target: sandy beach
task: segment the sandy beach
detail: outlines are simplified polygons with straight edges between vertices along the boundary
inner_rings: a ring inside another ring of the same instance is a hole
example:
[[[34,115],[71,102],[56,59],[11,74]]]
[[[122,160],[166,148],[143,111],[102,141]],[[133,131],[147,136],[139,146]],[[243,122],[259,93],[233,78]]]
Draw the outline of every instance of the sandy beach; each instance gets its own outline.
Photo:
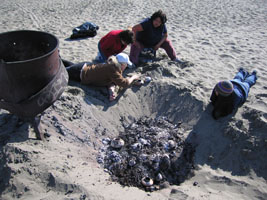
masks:
[[[98,41],[111,30],[125,29],[133,26],[161,8],[167,15],[168,37],[171,41],[179,58],[190,63],[184,67],[170,60],[161,48],[157,53],[157,60],[140,66],[134,69],[127,69],[125,74],[139,73],[152,78],[151,82],[142,86],[134,86],[122,92],[116,101],[109,102],[106,88],[86,86],[72,80],[59,99],[42,114],[41,123],[43,130],[48,136],[45,141],[36,140],[34,131],[29,123],[18,123],[18,117],[0,108],[0,199],[50,200],[59,199],[96,200],[100,199],[109,200],[178,200],[243,199],[247,200],[258,199],[267,199],[267,79],[267,0],[224,0],[181,0],[159,1],[124,0],[120,1],[110,0],[100,1],[80,0],[49,0],[45,1],[23,0],[1,0],[0,9],[0,33],[19,30],[33,30],[47,32],[58,37],[60,57],[75,63],[85,61],[91,62],[96,58]],[[97,160],[100,153],[106,154],[107,149],[102,139],[114,138],[125,132],[125,128],[145,117],[151,119],[166,117],[171,124],[179,124],[180,140],[193,144],[194,150],[191,173],[178,184],[169,184],[165,181],[158,190],[151,192],[132,186],[125,186],[113,180],[109,171]],[[247,101],[237,112],[215,121],[211,115],[212,107],[209,100],[213,87],[218,81],[232,79],[241,67],[249,71],[258,70],[258,81],[251,89]],[[87,21],[92,22],[99,26],[96,37],[74,40],[69,39],[72,29]],[[124,52],[129,54],[130,46]]]

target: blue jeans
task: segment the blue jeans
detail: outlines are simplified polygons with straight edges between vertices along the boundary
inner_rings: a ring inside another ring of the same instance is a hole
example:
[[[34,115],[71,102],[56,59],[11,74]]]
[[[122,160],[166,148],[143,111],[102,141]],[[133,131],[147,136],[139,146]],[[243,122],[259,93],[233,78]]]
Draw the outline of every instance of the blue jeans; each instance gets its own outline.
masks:
[[[98,50],[100,55],[99,56],[99,60],[100,62],[104,62],[108,59],[106,57],[101,50],[100,46],[100,42],[98,42]]]
[[[245,94],[245,99],[247,99],[250,88],[252,86],[256,83],[257,78],[256,74],[250,74],[245,70],[240,70],[236,75],[232,81],[233,82],[238,84],[243,90]]]

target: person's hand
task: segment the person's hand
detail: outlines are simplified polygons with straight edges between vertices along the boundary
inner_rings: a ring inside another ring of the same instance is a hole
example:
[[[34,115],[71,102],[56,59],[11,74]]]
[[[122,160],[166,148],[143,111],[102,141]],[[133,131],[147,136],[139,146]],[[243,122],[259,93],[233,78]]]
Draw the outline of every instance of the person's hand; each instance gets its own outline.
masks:
[[[136,80],[140,79],[140,75],[136,74],[135,74],[132,76],[133,80]]]
[[[156,47],[155,45],[153,49],[156,51],[159,49],[160,45],[156,45]]]
[[[140,75],[136,74],[135,74],[133,75],[129,78],[128,79],[129,83],[132,84],[133,82],[137,82],[135,81],[140,79]]]
[[[135,74],[132,76],[134,85],[141,86],[143,83],[144,85],[144,81],[142,79],[141,81],[141,76],[137,74]]]
[[[144,81],[140,79],[138,79],[134,81],[134,85],[140,86],[144,84]]]

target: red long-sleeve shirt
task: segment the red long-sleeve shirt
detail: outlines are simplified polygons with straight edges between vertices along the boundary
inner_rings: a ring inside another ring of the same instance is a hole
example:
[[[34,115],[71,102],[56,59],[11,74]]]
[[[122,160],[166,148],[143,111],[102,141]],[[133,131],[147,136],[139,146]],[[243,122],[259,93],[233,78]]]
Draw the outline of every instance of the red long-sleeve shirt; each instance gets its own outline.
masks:
[[[106,57],[107,58],[112,55],[115,55],[121,53],[127,46],[128,45],[123,45],[119,36],[119,33],[123,31],[124,30],[112,30],[114,31],[110,31],[108,34],[101,38],[100,43],[100,47],[102,52]]]

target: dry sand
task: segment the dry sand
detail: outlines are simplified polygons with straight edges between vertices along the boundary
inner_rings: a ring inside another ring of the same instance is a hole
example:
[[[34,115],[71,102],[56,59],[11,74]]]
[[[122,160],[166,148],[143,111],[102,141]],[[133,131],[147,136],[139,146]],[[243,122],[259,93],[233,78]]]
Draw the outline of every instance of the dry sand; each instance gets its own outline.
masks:
[[[193,66],[182,68],[165,57],[165,52],[159,51],[160,60],[134,70],[151,76],[153,80],[149,85],[127,89],[115,103],[108,103],[106,89],[83,86],[78,83],[71,82],[59,100],[43,113],[42,125],[46,133],[52,136],[45,142],[35,140],[34,132],[27,123],[17,125],[17,117],[0,109],[0,159],[0,199],[41,199],[45,200],[60,199],[112,199],[116,200],[165,199],[173,200],[182,199],[267,199],[267,161],[267,69],[267,0],[261,0],[181,0],[159,1],[123,0],[119,1],[111,0],[100,1],[80,0],[48,0],[44,1],[26,0],[1,0],[0,9],[0,32],[24,29],[49,32],[59,38],[60,54],[63,58],[74,62],[91,61],[96,57],[98,40],[110,30],[122,29],[132,26],[159,9],[167,13],[168,20],[167,25],[170,38],[179,58],[192,62]],[[166,116],[174,123],[182,122],[185,137],[197,144],[195,156],[195,175],[178,186],[173,185],[152,193],[132,187],[124,187],[110,180],[109,176],[96,161],[98,151],[102,146],[101,139],[105,137],[116,137],[123,129],[122,122],[129,123],[143,116],[155,117]],[[250,71],[257,68],[259,78],[256,85],[252,87],[247,102],[233,115],[214,121],[210,114],[209,96],[217,81],[232,78],[241,66]],[[92,21],[100,27],[97,35],[93,38],[71,41],[67,39],[72,34],[72,29],[86,21]],[[125,52],[129,54],[129,46]]]

